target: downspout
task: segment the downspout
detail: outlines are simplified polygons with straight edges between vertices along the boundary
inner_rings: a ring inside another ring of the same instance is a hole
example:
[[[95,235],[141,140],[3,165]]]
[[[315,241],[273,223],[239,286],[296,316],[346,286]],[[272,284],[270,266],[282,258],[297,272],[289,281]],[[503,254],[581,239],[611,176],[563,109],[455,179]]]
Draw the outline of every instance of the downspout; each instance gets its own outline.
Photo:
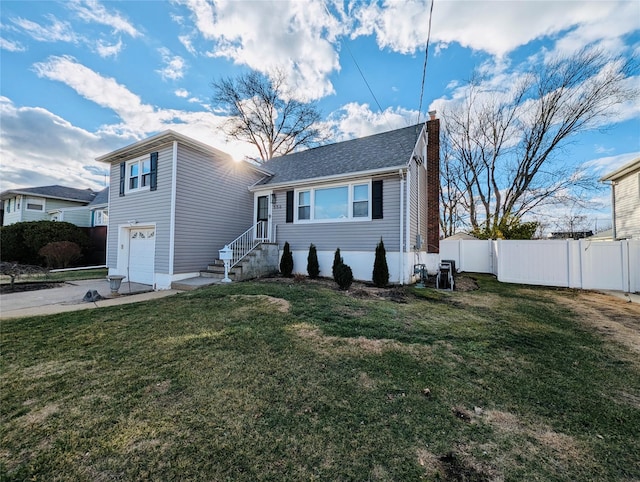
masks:
[[[177,159],[178,141],[173,140],[172,163],[172,183],[171,188],[170,221],[169,255],[169,275],[173,277],[174,271],[175,243],[175,223],[177,180]]]
[[[404,283],[404,238],[403,240],[404,228],[403,224],[404,222],[404,179],[404,174],[402,169],[399,170],[400,180],[400,215],[399,217],[400,221],[399,244],[400,257],[399,268],[400,269],[399,276],[399,281],[402,286]]]
[[[411,194],[410,190],[411,178],[411,171],[408,167],[407,171],[406,190],[406,207],[405,214],[406,218],[405,227],[405,251],[408,252],[410,251],[410,225],[411,217],[410,219],[411,207]]]

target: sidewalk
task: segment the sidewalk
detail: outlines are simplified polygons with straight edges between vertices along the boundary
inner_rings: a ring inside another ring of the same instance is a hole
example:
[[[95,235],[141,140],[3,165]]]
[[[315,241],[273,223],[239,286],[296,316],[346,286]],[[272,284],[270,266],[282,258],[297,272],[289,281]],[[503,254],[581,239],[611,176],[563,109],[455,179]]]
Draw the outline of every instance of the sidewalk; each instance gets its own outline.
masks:
[[[0,319],[53,314],[81,310],[133,303],[148,300],[156,299],[176,294],[178,290],[152,291],[151,286],[137,283],[130,283],[124,282],[119,290],[120,296],[112,297],[108,281],[104,279],[96,279],[67,282],[60,287],[40,290],[0,294]],[[97,290],[105,299],[94,302],[84,302],[83,298],[87,292]]]

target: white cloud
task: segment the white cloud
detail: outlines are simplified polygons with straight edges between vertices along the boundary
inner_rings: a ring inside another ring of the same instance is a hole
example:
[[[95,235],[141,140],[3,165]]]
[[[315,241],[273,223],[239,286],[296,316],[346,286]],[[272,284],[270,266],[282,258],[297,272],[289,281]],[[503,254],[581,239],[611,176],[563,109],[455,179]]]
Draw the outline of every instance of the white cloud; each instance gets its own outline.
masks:
[[[145,119],[155,111],[151,106],[142,104],[140,97],[132,93],[114,79],[103,77],[90,69],[79,63],[73,58],[69,56],[52,56],[47,61],[34,64],[34,68],[38,76],[62,82],[74,89],[77,93],[101,106],[112,109],[123,119],[138,126],[144,131]]]
[[[349,103],[340,108],[339,110],[331,114],[325,123],[326,127],[335,133],[335,141],[340,141],[368,136],[376,133],[388,131],[408,126],[417,123],[417,111],[413,111],[400,108],[388,108],[382,112],[375,112],[371,110],[368,104]]]
[[[109,44],[101,40],[97,41],[96,49],[101,58],[106,58],[111,56],[115,57],[119,54],[122,49],[123,44],[120,38],[116,44]]]
[[[52,15],[45,16],[50,20],[50,25],[44,26],[30,20],[22,18],[13,18],[10,20],[27,34],[37,41],[46,42],[58,42],[58,41],[75,43],[79,40],[76,34],[73,30],[68,22],[61,21]]]
[[[337,53],[333,43],[344,28],[336,17],[328,13],[323,2],[318,0],[302,2],[292,0],[273,2],[254,2],[250,3],[222,0],[214,2],[207,0],[180,0],[191,11],[197,29],[205,39],[213,42],[214,46],[209,55],[215,57],[224,57],[264,73],[279,69],[285,72],[290,87],[301,99],[316,99],[333,93],[334,89],[328,77],[340,69]],[[340,14],[341,5],[333,4],[332,9]],[[186,48],[192,44],[183,42]]]
[[[172,55],[168,48],[163,47],[158,50],[162,56],[162,60],[165,65],[162,69],[156,71],[162,76],[163,80],[175,80],[183,78],[186,65],[183,58],[179,56]]]
[[[607,148],[604,146],[600,145],[596,145],[594,149],[597,154],[610,154],[614,152],[615,150],[615,148]]]
[[[174,91],[174,92],[176,96],[181,98],[185,98],[189,96],[189,92],[185,89],[183,88],[181,88]]]
[[[125,139],[91,133],[72,125],[68,122],[43,108],[35,107],[17,107],[7,97],[0,97],[0,113],[2,117],[2,136],[0,136],[0,149],[3,153],[2,172],[2,190],[21,187],[56,184],[97,189],[102,187],[104,176],[99,174],[105,167],[94,161],[95,157],[133,139]],[[38,132],[37,144],[33,142],[32,132]]]
[[[253,148],[246,143],[234,142],[227,142],[219,127],[224,118],[207,111],[193,112],[171,109],[162,109],[143,103],[140,97],[112,78],[104,77],[78,62],[74,58],[67,56],[60,57],[52,56],[45,62],[35,64],[34,69],[39,76],[64,83],[85,98],[103,107],[113,110],[122,122],[101,126],[98,135],[105,135],[109,138],[118,137],[137,139],[168,129],[172,129],[189,135],[229,153],[236,158],[242,158],[250,154]]]
[[[454,42],[466,47],[500,57],[533,40],[558,34],[573,29],[563,41],[571,52],[577,44],[581,47],[589,43],[603,41],[614,44],[618,38],[637,28],[639,8],[637,2],[619,1],[579,1],[542,2],[529,0],[507,2],[495,0],[481,2],[461,1],[436,2],[433,12],[431,41],[440,44],[440,48]],[[375,34],[380,47],[407,54],[423,49],[426,45],[430,0],[414,0],[401,2],[386,1],[381,5],[377,3],[358,5],[352,13],[360,23],[353,36]]]
[[[635,152],[631,152],[614,156],[609,156],[593,159],[583,163],[583,167],[593,172],[600,177],[614,171],[630,161],[640,157],[640,151]]]
[[[11,41],[6,39],[2,37],[0,37],[0,49],[6,50],[10,52],[21,52],[26,50],[26,49],[23,45],[18,42]]]
[[[196,54],[196,50],[193,46],[191,37],[187,35],[182,35],[178,37],[178,38],[181,43],[190,54],[194,55]]]
[[[113,28],[114,32],[118,33],[122,32],[127,34],[134,38],[142,35],[127,19],[118,12],[109,12],[102,4],[95,0],[75,0],[68,3],[67,5],[71,10],[75,11],[79,18],[87,22],[92,22],[108,26]]]

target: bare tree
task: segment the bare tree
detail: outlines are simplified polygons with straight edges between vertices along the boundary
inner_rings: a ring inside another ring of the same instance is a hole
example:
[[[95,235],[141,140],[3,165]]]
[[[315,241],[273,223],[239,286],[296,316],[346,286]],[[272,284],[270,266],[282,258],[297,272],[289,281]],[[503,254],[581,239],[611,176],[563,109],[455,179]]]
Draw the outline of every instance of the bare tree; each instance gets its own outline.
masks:
[[[550,203],[579,202],[574,189],[589,186],[592,181],[582,169],[568,170],[562,161],[563,149],[575,134],[596,127],[613,114],[616,106],[635,98],[639,91],[628,83],[628,78],[637,68],[636,64],[619,57],[608,56],[601,51],[584,49],[574,54],[547,61],[509,85],[489,89],[477,76],[470,81],[463,100],[442,113],[446,142],[452,151],[447,174],[456,178],[452,183],[458,187],[458,203],[466,209],[469,223],[473,230],[494,237],[523,221],[523,217]]]
[[[287,154],[301,147],[312,147],[318,145],[327,138],[318,127],[321,116],[315,103],[305,103],[295,99],[287,89],[283,72],[277,71],[268,76],[253,71],[234,78],[223,78],[212,83],[215,93],[212,99],[214,106],[222,109],[229,118],[223,125],[223,129],[230,138],[251,143],[257,148],[259,155],[252,160],[261,163],[274,157]]]

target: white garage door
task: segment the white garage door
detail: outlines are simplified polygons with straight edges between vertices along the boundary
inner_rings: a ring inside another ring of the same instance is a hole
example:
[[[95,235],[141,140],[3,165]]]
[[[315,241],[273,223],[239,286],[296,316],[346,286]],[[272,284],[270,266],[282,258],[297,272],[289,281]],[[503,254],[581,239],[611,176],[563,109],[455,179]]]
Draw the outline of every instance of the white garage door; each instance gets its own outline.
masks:
[[[130,230],[129,259],[129,275],[131,281],[146,284],[153,285],[154,281],[155,238],[155,228],[135,228]]]

